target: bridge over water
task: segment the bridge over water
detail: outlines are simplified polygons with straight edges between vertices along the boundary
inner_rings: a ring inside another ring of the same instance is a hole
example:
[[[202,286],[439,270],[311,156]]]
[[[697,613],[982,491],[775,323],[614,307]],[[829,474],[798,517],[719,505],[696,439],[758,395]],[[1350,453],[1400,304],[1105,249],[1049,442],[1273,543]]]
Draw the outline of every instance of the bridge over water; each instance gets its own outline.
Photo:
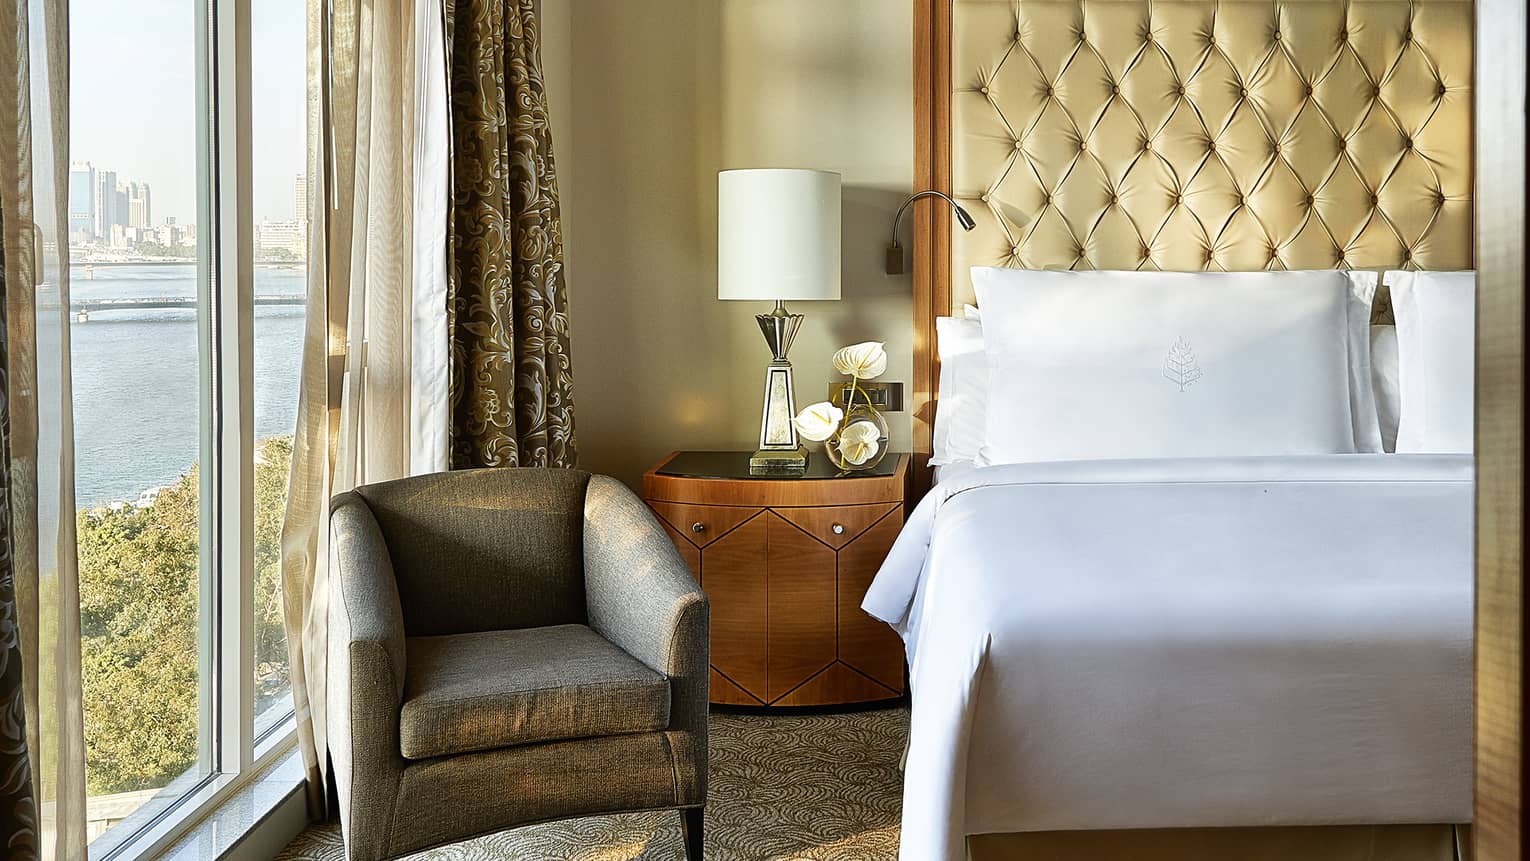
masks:
[[[77,316],[78,322],[87,322],[91,314],[110,311],[169,309],[196,309],[199,300],[194,297],[144,297],[140,298],[118,298],[71,301],[71,309]],[[305,304],[306,296],[299,294],[259,295],[254,297],[254,306],[292,306]]]

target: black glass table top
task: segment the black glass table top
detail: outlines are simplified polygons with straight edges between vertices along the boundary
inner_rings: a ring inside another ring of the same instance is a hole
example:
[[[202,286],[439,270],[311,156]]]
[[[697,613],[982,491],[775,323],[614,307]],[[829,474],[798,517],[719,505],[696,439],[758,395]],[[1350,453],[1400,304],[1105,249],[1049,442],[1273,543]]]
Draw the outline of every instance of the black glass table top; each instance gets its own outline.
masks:
[[[896,452],[889,452],[878,465],[870,469],[843,475],[822,450],[809,450],[806,475],[751,475],[749,468],[750,451],[681,451],[654,472],[660,475],[695,478],[784,480],[890,477],[895,474],[901,455]]]

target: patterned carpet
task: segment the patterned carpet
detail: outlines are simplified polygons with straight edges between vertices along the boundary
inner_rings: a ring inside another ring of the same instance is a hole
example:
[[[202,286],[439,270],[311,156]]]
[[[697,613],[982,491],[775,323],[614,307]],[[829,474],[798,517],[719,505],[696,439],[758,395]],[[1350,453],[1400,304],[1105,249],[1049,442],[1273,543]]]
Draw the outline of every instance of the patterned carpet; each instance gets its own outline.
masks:
[[[706,856],[710,861],[783,861],[834,859],[877,861],[896,858],[902,775],[898,767],[908,730],[908,711],[896,709],[835,714],[766,716],[715,714],[711,717],[709,798],[705,816]],[[521,828],[413,856],[421,861],[624,861],[684,858],[677,812],[597,817]],[[340,861],[344,858],[338,824],[324,823],[307,828],[276,861]]]

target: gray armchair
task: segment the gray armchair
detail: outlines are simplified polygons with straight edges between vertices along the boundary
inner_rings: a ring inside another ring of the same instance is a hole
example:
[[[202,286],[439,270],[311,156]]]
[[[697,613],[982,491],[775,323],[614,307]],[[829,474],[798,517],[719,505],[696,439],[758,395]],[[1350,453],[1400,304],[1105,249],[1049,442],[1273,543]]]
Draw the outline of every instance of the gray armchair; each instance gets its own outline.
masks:
[[[601,813],[681,808],[688,859],[700,860],[707,765],[708,603],[683,561],[639,498],[614,479],[572,470],[488,469],[435,474],[370,485],[334,497],[331,520],[327,726],[347,856],[354,861],[389,858],[524,824]]]

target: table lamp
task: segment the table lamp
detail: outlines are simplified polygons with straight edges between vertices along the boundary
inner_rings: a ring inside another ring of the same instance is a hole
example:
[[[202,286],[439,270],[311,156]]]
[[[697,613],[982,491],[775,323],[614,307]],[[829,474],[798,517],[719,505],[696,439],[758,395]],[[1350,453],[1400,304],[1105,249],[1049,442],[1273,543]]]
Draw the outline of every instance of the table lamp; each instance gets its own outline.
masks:
[[[806,471],[807,457],[792,420],[796,413],[788,351],[804,317],[785,310],[787,300],[836,300],[840,298],[841,176],[835,172],[800,169],[745,169],[719,172],[718,235],[718,299],[774,302],[774,311],[755,316],[773,357],[766,369],[759,446],[750,461],[751,474],[800,474]]]

